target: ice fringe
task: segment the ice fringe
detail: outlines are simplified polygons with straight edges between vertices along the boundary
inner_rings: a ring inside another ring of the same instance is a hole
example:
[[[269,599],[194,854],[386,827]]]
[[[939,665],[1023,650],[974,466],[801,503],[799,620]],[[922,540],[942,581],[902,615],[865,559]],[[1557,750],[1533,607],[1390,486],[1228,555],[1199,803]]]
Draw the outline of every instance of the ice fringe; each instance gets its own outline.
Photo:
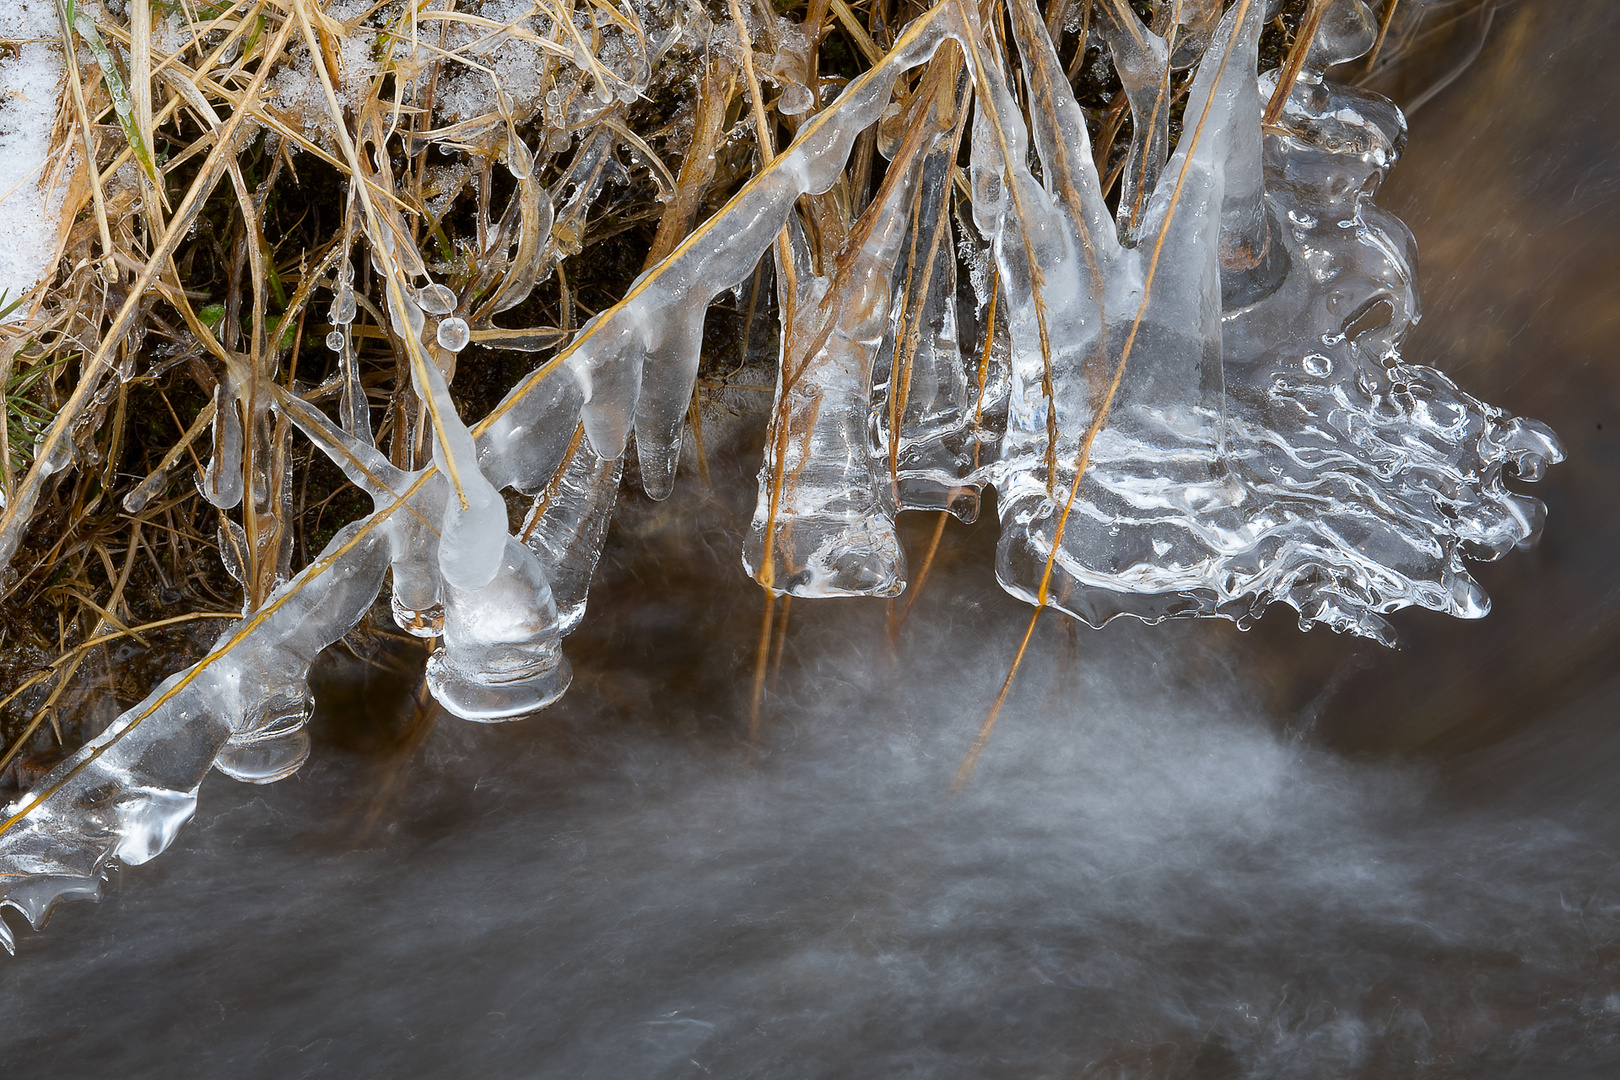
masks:
[[[1219,614],[1245,622],[1273,599],[1293,604],[1302,620],[1389,640],[1381,614],[1410,603],[1475,617],[1487,607],[1460,558],[1493,558],[1537,534],[1541,505],[1505,489],[1504,477],[1534,479],[1561,454],[1549,431],[1471,399],[1437,371],[1405,364],[1396,347],[1417,315],[1409,234],[1370,200],[1404,140],[1404,120],[1381,98],[1326,83],[1322,71],[1370,44],[1370,16],[1361,0],[1338,0],[1276,127],[1263,133],[1254,51],[1264,0],[1237,0],[1216,32],[1189,93],[1187,131],[1172,156],[1147,122],[1132,152],[1125,220],[1108,213],[1078,108],[1030,0],[1008,4],[1030,108],[1027,126],[972,4],[950,0],[917,19],[888,52],[718,213],[471,430],[453,413],[437,363],[417,364],[418,391],[437,406],[434,463],[413,473],[393,468],[371,445],[347,383],[342,426],[268,383],[259,390],[375,499],[374,514],[341,530],[318,558],[233,628],[200,663],[172,677],[7,808],[0,826],[0,902],[39,926],[61,898],[95,896],[108,862],[141,863],[163,850],[190,816],[207,769],[264,782],[295,770],[307,754],[308,663],[363,616],[392,567],[394,612],[403,627],[445,638],[427,679],[446,708],[472,720],[510,719],[555,700],[569,680],[559,638],[578,619],[632,428],[649,495],[670,494],[708,301],[746,276],[790,221],[795,200],[833,184],[858,133],[879,119],[901,70],[930,62],[938,72],[885,187],[831,275],[796,274],[773,439],[749,559],[766,586],[798,595],[896,592],[905,578],[891,517],[900,507],[948,507],[970,518],[983,482],[997,486],[1003,526],[997,573],[1009,591],[1087,619]],[[1009,347],[964,358],[956,341],[948,176],[968,84],[973,88],[972,217],[993,251]],[[418,291],[390,259],[388,310],[415,352],[489,327],[486,310],[468,321],[430,286]],[[1133,59],[1132,107],[1151,108],[1173,51],[1142,25],[1118,27],[1144,46]],[[551,207],[527,175],[527,149],[514,137],[507,154],[528,224],[550,227]],[[537,496],[522,539],[506,534],[500,487]],[[538,254],[529,246],[499,296],[531,288]],[[788,536],[799,522],[831,522],[816,537]],[[983,430],[1004,410],[1006,433]],[[1042,178],[1029,170],[1032,137]]]

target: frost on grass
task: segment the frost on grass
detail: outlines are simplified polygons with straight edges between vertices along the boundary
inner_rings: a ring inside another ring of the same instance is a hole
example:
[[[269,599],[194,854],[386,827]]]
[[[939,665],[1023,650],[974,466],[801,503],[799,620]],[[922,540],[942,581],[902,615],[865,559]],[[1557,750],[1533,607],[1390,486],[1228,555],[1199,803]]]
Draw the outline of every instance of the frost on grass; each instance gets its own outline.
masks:
[[[860,78],[811,90],[804,33],[768,9],[727,28],[694,11],[649,32],[650,7],[429,6],[385,36],[390,53],[320,46],[354,29],[352,4],[279,29],[291,72],[305,77],[304,147],[342,159],[353,179],[341,234],[310,271],[329,295],[332,421],[299,386],[280,384],[272,343],[205,342],[221,364],[204,492],[216,506],[275,517],[289,485],[262,464],[293,425],[373,499],[373,514],[344,528],[315,562],[291,575],[284,537],[263,543],[229,518],[219,534],[249,600],[242,621],[198,664],[174,677],[13,803],[0,827],[0,899],[38,925],[58,898],[93,894],[107,861],[144,862],[174,838],[209,767],[258,783],[290,774],[305,758],[309,660],[358,621],[388,577],[394,618],[409,633],[440,638],[425,684],[447,711],[473,721],[511,720],[555,701],[571,678],[560,640],[581,619],[632,433],[647,494],[671,494],[711,299],[775,265],[782,356],[745,566],[768,590],[802,596],[898,594],[908,575],[893,519],[908,508],[975,516],[984,484],[995,485],[1002,528],[996,573],[1010,593],[1087,620],[1215,615],[1246,623],[1274,600],[1295,606],[1302,622],[1390,641],[1383,614],[1410,605],[1478,618],[1488,603],[1461,560],[1495,558],[1537,536],[1543,508],[1505,486],[1561,459],[1550,431],[1473,399],[1437,371],[1406,363],[1398,347],[1418,314],[1411,236],[1372,199],[1404,142],[1404,119],[1388,101],[1326,81],[1325,69],[1372,46],[1374,21],[1362,0],[1334,0],[1288,85],[1255,71],[1265,0],[1178,4],[1148,25],[1116,3],[1102,25],[1136,123],[1111,205],[1082,113],[1033,0],[1009,0],[1006,14],[1018,67],[966,0],[947,0],[916,20]],[[779,153],[763,151],[749,182],[576,333],[497,325],[573,252],[620,149],[650,171],[673,207],[687,196],[610,113],[645,89],[648,64],[678,32],[694,36],[722,76],[773,83],[795,139]],[[501,165],[511,183],[498,217],[481,205],[477,246],[445,262],[418,248],[400,208],[412,182],[385,150],[401,117],[376,95],[383,70],[416,103],[428,36],[468,61],[447,80],[427,136],[469,158],[420,172],[429,206]],[[413,407],[415,452],[380,450],[355,352],[362,308],[386,323]],[[468,426],[447,389],[470,342],[538,354],[567,339],[485,418]],[[868,201],[845,169],[860,135],[872,127],[887,168]],[[1174,72],[1196,66],[1175,146],[1163,121]],[[958,297],[958,253],[979,301],[971,321]],[[504,489],[532,500],[524,522],[510,532]],[[527,62],[549,73],[532,87],[510,66]],[[230,125],[200,108],[224,148]],[[291,85],[281,72],[267,83],[273,101]],[[354,268],[369,259],[369,296]]]

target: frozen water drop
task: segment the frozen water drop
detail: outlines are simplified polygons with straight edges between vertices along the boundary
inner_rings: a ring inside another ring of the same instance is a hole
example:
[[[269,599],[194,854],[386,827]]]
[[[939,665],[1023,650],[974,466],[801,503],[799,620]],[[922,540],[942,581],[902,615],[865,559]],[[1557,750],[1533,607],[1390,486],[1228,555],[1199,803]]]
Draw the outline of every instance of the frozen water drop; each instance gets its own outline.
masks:
[[[1332,371],[1332,362],[1328,357],[1315,353],[1305,355],[1303,359],[1303,367],[1307,374],[1320,378],[1329,376]]]
[[[325,340],[327,346],[330,351],[341,353],[343,350],[347,336],[340,330],[333,329],[327,336]]]
[[[343,326],[352,324],[357,315],[357,303],[352,289],[345,283],[340,288],[334,300],[330,310],[330,320],[335,325]]]
[[[167,473],[159,470],[146,478],[141,484],[126,495],[123,501],[123,508],[127,513],[138,514],[159,494],[166,488],[168,481]]]
[[[452,352],[458,352],[466,347],[470,339],[470,331],[467,323],[460,318],[452,317],[441,322],[437,329],[437,340],[440,346]]]
[[[533,157],[531,152],[515,131],[509,132],[507,148],[507,168],[514,178],[521,180],[529,178],[533,168]]]
[[[790,82],[784,88],[780,96],[777,107],[779,112],[785,115],[799,115],[810,111],[814,106],[814,98],[809,88],[799,83]]]
[[[438,315],[446,315],[455,310],[457,298],[454,292],[445,285],[436,283],[426,286],[417,292],[416,301],[425,312]]]

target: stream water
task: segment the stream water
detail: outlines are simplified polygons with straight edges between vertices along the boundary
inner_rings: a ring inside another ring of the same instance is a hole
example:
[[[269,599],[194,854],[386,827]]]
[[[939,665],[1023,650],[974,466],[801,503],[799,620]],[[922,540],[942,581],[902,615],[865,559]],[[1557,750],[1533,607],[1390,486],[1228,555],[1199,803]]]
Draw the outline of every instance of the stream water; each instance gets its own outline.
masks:
[[[687,478],[664,505],[626,496],[581,630],[566,643],[577,681],[563,701],[535,719],[489,728],[415,711],[394,666],[421,657],[332,653],[322,667],[313,760],[294,778],[264,789],[210,777],[195,821],[163,857],[117,876],[101,905],[66,905],[0,969],[0,1057],[8,1074],[275,1077],[519,1076],[524,1077],[1609,1077],[1620,1068],[1620,679],[1610,658],[1620,636],[1620,417],[1615,353],[1620,81],[1604,52],[1620,45],[1620,12],[1603,0],[1545,0],[1500,11],[1482,60],[1414,115],[1410,146],[1383,199],[1417,234],[1428,313],[1406,351],[1484,397],[1552,424],[1571,459],[1538,487],[1551,512],[1545,541],[1480,573],[1497,609],[1481,624],[1410,612],[1395,620],[1406,647],[1393,653],[1318,631],[1302,636],[1281,609],[1248,635],[1222,623],[1072,630],[1048,616],[973,779],[958,796],[949,787],[1015,651],[1029,610],[999,591],[990,569],[994,513],[969,530],[952,525],[922,597],[892,646],[877,601],[795,602],[778,680],[750,744],[747,697],[760,596],[736,566],[758,447],[714,448],[715,497]],[[903,522],[912,551],[927,543],[930,520]]]

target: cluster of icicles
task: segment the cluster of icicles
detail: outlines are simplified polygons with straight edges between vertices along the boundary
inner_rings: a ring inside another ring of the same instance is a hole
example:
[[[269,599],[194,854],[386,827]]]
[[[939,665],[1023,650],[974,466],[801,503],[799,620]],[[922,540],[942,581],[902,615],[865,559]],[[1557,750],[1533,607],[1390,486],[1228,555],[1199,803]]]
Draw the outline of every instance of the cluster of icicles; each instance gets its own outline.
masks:
[[[304,399],[266,385],[262,393],[375,500],[375,513],[340,530],[318,558],[252,611],[197,665],[173,676],[9,807],[0,829],[0,899],[38,925],[59,898],[94,895],[109,859],[139,864],[164,849],[191,814],[208,768],[260,783],[290,774],[307,755],[308,665],[367,612],[391,570],[394,614],[404,628],[442,639],[425,676],[433,696],[454,715],[485,722],[519,716],[554,702],[570,681],[559,639],[580,620],[632,430],[647,494],[671,494],[708,303],[773,255],[783,318],[780,379],[745,565],[766,588],[801,596],[897,594],[907,575],[893,520],[899,509],[948,510],[970,521],[985,483],[996,486],[1002,529],[996,574],[1008,591],[1099,625],[1114,616],[1222,615],[1243,622],[1279,599],[1310,621],[1388,641],[1381,614],[1409,604],[1476,618],[1487,605],[1460,558],[1494,558],[1537,534],[1541,505],[1505,489],[1504,477],[1534,479],[1561,455],[1549,430],[1471,399],[1437,371],[1405,364],[1396,347],[1417,315],[1411,235],[1369,201],[1403,143],[1404,119],[1386,100],[1323,80],[1325,68],[1368,49],[1373,20],[1362,0],[1336,0],[1275,124],[1261,126],[1274,75],[1255,77],[1266,0],[1181,0],[1181,24],[1155,35],[1122,5],[1095,5],[1137,121],[1117,216],[1106,208],[1083,118],[1031,0],[1007,3],[1027,109],[1016,106],[999,45],[968,0],[946,0],[909,26],[884,59],[813,118],[729,203],[470,429],[457,418],[442,374],[469,340],[501,341],[488,316],[522,299],[502,292],[472,313],[406,250],[382,260],[390,319],[411,350],[416,389],[433,417],[432,465],[409,473],[375,449],[346,329],[356,315],[349,268],[335,268],[331,342],[345,377],[337,424]],[[837,181],[858,133],[878,122],[889,169],[838,258],[814,266],[793,207]],[[551,207],[514,132],[506,152],[524,219],[551,225]],[[1167,145],[1171,69],[1201,52],[1177,147]],[[962,140],[970,143],[971,226],[952,217]],[[520,535],[509,534],[503,487],[538,497]],[[979,305],[958,302],[958,258],[977,260]],[[893,109],[896,77],[925,64],[921,76]],[[403,234],[371,217],[373,249]],[[512,262],[539,258],[530,228]]]

